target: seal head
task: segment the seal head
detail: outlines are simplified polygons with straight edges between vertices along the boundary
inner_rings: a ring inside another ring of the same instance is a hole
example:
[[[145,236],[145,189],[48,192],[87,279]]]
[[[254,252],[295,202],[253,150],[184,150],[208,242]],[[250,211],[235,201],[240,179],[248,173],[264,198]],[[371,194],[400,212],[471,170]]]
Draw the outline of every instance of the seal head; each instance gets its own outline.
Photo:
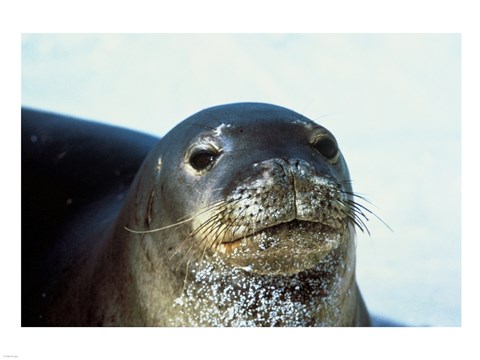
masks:
[[[138,188],[147,196],[139,203],[146,204],[141,215],[127,220],[126,228],[137,230],[144,239],[149,238],[170,271],[183,279],[182,292],[174,297],[175,309],[169,320],[171,325],[355,325],[355,306],[349,304],[358,297],[354,276],[354,224],[363,225],[353,197],[348,168],[332,133],[296,112],[268,104],[244,103],[220,106],[201,111],[183,122],[166,135],[147,160],[141,172]],[[137,192],[133,198],[138,199],[142,195]],[[258,291],[265,293],[259,298]]]

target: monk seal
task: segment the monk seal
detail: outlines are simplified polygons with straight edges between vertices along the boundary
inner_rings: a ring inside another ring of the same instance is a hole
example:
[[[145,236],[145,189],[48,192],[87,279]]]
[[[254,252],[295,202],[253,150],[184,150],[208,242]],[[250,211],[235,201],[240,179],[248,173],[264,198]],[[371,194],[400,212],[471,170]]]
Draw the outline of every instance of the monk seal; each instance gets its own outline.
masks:
[[[28,295],[44,298],[41,306],[22,298],[22,325],[88,326],[370,326],[370,319],[355,279],[355,227],[365,230],[366,208],[359,204],[352,189],[348,168],[335,138],[331,132],[296,112],[274,105],[258,103],[239,103],[213,107],[199,112],[177,125],[150,150],[130,186],[126,180],[121,191],[95,191],[82,207],[55,235],[44,262],[35,267],[48,275],[32,292],[29,279],[22,278],[22,287]],[[146,142],[144,148],[118,149],[121,155],[110,167],[118,166],[126,152],[135,159],[125,163],[137,165],[153,139],[135,135]],[[66,150],[54,157],[58,167],[69,156]],[[89,172],[88,167],[69,165],[76,172]],[[37,136],[25,133],[26,142]],[[83,142],[75,138],[72,143],[79,145]],[[87,161],[94,163],[95,153]]]

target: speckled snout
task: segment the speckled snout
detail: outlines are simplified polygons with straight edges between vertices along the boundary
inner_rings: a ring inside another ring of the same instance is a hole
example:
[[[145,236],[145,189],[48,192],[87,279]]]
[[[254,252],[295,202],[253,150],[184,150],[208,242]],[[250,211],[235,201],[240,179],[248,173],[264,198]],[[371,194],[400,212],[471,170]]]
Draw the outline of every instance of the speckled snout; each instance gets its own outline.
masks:
[[[246,234],[254,229],[258,230],[295,220],[321,223],[328,226],[339,229],[347,213],[344,200],[345,196],[338,184],[318,172],[306,160],[294,159],[287,161],[278,158],[274,158],[253,164],[251,168],[243,174],[243,180],[237,180],[233,190],[227,197],[226,205],[229,210],[224,212],[229,227],[233,233],[230,238],[233,240]]]

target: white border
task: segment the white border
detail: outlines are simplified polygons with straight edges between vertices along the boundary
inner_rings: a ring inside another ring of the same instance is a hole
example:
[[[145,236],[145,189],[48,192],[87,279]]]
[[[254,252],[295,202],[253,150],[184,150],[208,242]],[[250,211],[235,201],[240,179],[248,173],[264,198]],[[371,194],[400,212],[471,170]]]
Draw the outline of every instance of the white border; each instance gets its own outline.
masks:
[[[480,119],[478,112],[479,60],[478,53],[478,10],[464,1],[437,2],[423,1],[338,1],[325,4],[313,1],[241,1],[192,1],[164,2],[155,1],[111,2],[86,1],[75,3],[63,1],[21,1],[2,9],[1,22],[2,65],[0,74],[2,141],[2,167],[1,206],[2,232],[0,256],[2,293],[1,312],[2,333],[0,344],[0,357],[15,356],[26,359],[145,358],[185,358],[206,355],[210,358],[245,358],[245,352],[254,358],[267,357],[297,358],[311,355],[317,357],[355,357],[362,353],[370,358],[432,358],[437,356],[461,358],[468,353],[471,359],[480,353],[473,341],[473,334],[479,321],[478,302],[478,210],[478,135],[476,124]],[[32,329],[19,327],[20,292],[20,203],[20,33],[25,32],[93,32],[398,32],[462,32],[462,248],[463,312],[461,328],[403,329],[124,329]]]

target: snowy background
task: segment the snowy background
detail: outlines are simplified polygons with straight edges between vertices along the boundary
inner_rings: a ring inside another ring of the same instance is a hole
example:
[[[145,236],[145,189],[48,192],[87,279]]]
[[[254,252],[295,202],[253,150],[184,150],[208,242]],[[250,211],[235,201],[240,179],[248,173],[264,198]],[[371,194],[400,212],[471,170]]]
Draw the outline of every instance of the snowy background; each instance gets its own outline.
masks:
[[[357,244],[357,278],[367,304],[372,313],[408,325],[461,326],[460,129],[460,34],[333,35],[297,34],[255,35],[174,35],[36,35],[23,34],[22,39],[22,105],[123,126],[161,136],[183,119],[204,108],[225,103],[245,101],[267,102],[290,108],[320,123],[335,134],[349,167],[355,191],[364,194],[374,205],[373,210],[392,228],[393,233],[374,217],[369,223],[370,236],[359,233]]]

